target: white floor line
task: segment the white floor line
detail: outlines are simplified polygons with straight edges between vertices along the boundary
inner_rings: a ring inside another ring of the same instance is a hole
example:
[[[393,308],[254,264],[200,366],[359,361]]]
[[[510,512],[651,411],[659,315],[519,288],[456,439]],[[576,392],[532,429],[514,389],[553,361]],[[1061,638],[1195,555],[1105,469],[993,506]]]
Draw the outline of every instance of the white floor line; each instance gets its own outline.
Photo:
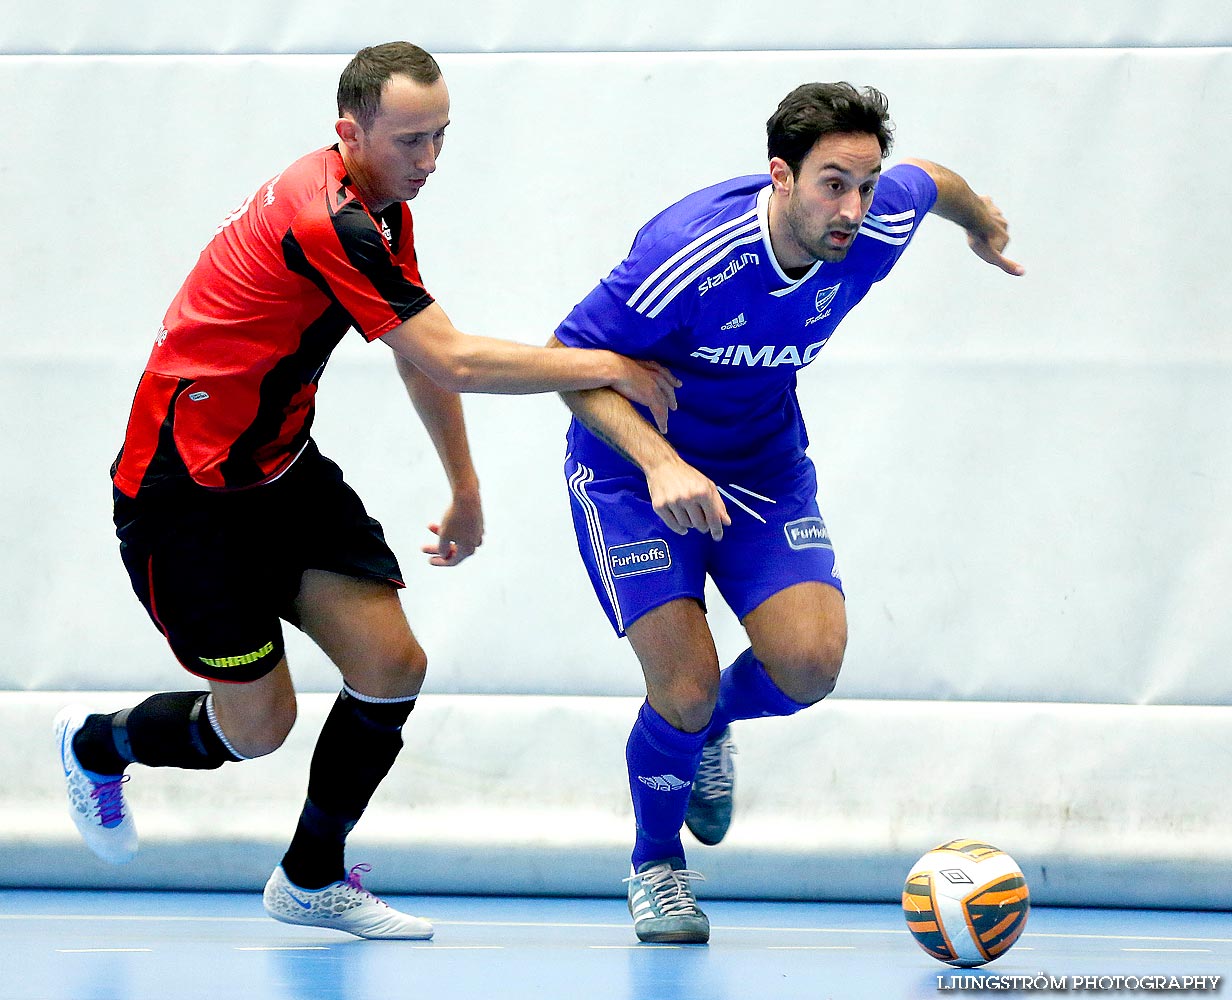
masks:
[[[244,923],[269,924],[270,917],[204,916],[88,914],[8,914],[0,914],[0,921],[102,922],[191,923]],[[1049,933],[1028,931],[1022,939],[1125,941],[1186,945],[1215,944],[1232,944],[1232,937],[1198,937],[1120,934]],[[884,935],[902,936],[910,933],[907,929],[832,927],[794,927],[727,925],[712,925],[714,930],[725,932],[787,934]],[[543,928],[596,930],[629,928],[627,923],[568,922],[554,921],[455,921],[433,920],[437,927]]]

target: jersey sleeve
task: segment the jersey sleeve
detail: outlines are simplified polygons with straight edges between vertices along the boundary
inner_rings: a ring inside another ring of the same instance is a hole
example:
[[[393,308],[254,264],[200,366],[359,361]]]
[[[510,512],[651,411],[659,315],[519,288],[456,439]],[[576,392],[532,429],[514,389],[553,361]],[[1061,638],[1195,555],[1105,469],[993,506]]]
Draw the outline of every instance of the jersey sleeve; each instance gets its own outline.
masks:
[[[298,215],[284,238],[283,247],[288,266],[306,276],[346,312],[365,340],[374,341],[434,302],[423,285],[408,231],[407,246],[395,255],[370,214],[357,200],[349,199],[337,207],[319,203]]]
[[[880,281],[887,275],[900,258],[926,216],[936,202],[937,188],[931,177],[922,169],[912,164],[898,164],[888,169],[878,183],[873,204],[860,228],[861,235],[876,241],[884,259],[872,280]]]
[[[654,299],[655,283],[663,277],[654,268],[662,253],[653,241],[642,240],[640,233],[629,255],[580,302],[573,309],[554,332],[564,346],[607,349],[633,357],[651,356],[655,344],[680,327],[683,321],[677,308],[659,306],[660,299]]]

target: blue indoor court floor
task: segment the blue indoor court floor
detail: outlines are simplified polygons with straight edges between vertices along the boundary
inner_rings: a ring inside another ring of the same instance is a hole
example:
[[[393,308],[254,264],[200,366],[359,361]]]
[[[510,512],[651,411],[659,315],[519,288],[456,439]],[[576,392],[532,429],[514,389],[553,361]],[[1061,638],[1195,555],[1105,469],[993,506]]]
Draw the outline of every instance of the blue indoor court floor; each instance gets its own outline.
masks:
[[[621,900],[440,897],[389,897],[400,908],[432,918],[438,931],[432,942],[365,942],[338,933],[279,924],[264,916],[258,893],[24,891],[0,891],[0,1000],[361,1000],[405,997],[426,1000],[896,1000],[992,993],[968,977],[998,977],[1002,996],[1005,978],[1044,975],[1071,983],[1078,977],[1226,976],[1232,974],[1232,913],[1035,908],[1022,938],[1008,954],[982,970],[951,970],[925,955],[910,938],[895,905],[704,901],[713,926],[710,946],[638,945]],[[1218,989],[1185,993],[1232,997],[1232,987],[1221,980]]]

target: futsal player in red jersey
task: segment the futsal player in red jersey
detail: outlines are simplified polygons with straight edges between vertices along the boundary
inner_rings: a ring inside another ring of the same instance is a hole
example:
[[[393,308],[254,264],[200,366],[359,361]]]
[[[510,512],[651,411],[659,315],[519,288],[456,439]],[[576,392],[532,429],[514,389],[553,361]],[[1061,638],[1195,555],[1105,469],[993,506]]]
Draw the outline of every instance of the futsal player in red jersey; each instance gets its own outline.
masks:
[[[663,424],[678,384],[666,368],[603,351],[547,349],[463,334],[456,330],[420,280],[409,206],[435,169],[449,119],[449,94],[433,56],[408,42],[394,42],[360,50],[339,79],[337,144],[302,157],[260,188],[221,224],[176,296],[163,321],[135,396],[123,447],[113,467],[116,534],[135,591],[182,666],[208,683],[208,689],[157,694],[130,708],[106,716],[72,705],[57,716],[56,727],[72,816],[89,847],[109,862],[127,862],[137,850],[137,834],[121,791],[129,764],[206,770],[270,753],[282,745],[296,718],[296,697],[284,652],[282,619],[310,636],[338,667],[345,682],[320,734],[310,767],[306,801],[289,848],[264,889],[265,907],[275,919],[338,929],[367,938],[428,938],[429,922],[400,913],[363,889],[344,861],[345,840],[396,758],[427,664],[397,598],[402,573],[380,527],[310,436],[318,383],[329,356],[349,328],[391,347],[409,395],[437,450],[452,490],[452,500],[423,549],[434,566],[456,566],[482,541],[483,518],[458,392],[525,393],[607,387],[651,408]]]

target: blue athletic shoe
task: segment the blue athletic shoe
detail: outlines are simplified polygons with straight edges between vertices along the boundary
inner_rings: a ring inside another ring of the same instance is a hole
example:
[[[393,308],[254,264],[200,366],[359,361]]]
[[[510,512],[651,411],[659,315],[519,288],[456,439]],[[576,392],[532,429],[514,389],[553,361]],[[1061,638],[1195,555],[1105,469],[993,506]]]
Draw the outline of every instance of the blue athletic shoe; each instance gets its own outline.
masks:
[[[123,775],[98,775],[83,768],[77,760],[72,747],[73,736],[81,729],[90,713],[84,706],[73,705],[65,708],[55,717],[54,726],[67,792],[70,815],[87,846],[100,858],[113,864],[123,864],[132,859],[138,849],[138,837],[135,825],[124,801],[122,786],[128,779]]]
[[[628,885],[628,908],[633,919],[635,932],[640,941],[651,943],[707,943],[710,932],[709,920],[698,905],[690,881],[705,878],[699,873],[685,868],[683,860],[672,858],[644,863],[625,881]]]
[[[736,752],[729,727],[716,737],[706,742],[698,771],[694,779],[685,819],[687,827],[702,844],[713,846],[723,840],[730,826],[733,812],[734,768],[732,755]]]

